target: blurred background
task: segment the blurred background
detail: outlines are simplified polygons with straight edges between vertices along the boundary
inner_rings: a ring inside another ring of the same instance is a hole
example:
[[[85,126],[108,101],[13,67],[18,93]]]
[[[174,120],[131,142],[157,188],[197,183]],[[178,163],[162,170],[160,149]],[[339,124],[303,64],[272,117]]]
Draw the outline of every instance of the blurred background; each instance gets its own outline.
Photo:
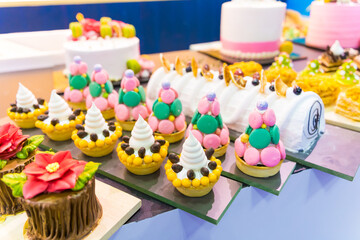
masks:
[[[141,52],[145,54],[168,51],[188,49],[190,44],[197,43],[215,41],[219,40],[220,34],[220,16],[222,3],[228,0],[186,0],[184,1],[135,2],[103,4],[70,5],[31,7],[0,8],[0,33],[26,32],[33,31],[63,29],[67,29],[70,22],[76,21],[75,17],[76,13],[81,12],[85,17],[99,20],[101,17],[106,16],[135,25],[137,35],[141,41]],[[307,8],[313,0],[288,0],[283,2],[287,3],[288,9],[292,9],[298,11],[303,15],[309,15]]]

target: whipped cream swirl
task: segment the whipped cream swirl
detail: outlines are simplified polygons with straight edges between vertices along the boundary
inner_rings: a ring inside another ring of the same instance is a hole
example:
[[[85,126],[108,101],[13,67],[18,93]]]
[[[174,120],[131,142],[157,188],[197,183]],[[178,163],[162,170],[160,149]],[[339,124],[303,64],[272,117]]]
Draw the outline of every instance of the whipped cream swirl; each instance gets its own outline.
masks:
[[[68,118],[72,113],[72,111],[64,99],[59,96],[56,92],[56,90],[52,90],[50,100],[48,106],[49,104],[49,118],[47,119],[52,119],[57,118],[60,122],[60,123],[68,122]]]
[[[20,83],[19,82],[19,87],[16,96],[16,103],[17,107],[19,107],[33,109],[33,105],[38,103],[33,93],[28,89]]]
[[[137,151],[142,147],[146,148],[144,149],[149,149],[152,144],[154,144],[155,140],[153,134],[153,132],[151,128],[145,120],[140,116],[139,116],[138,120],[137,120],[133,129],[131,133],[131,137],[129,141],[129,145],[136,151]]]
[[[88,134],[95,133],[98,135],[101,135],[104,129],[108,129],[107,125],[104,118],[103,117],[100,110],[98,109],[94,103],[93,103],[90,109],[89,108],[85,117],[85,130]]]

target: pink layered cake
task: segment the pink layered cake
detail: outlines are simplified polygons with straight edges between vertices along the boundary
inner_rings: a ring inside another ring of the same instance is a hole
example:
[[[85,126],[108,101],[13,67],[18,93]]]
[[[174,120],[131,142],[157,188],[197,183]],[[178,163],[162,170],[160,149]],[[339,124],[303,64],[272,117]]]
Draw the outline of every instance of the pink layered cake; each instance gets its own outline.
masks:
[[[233,0],[222,5],[220,33],[221,43],[222,44],[221,53],[227,56],[240,59],[267,59],[272,58],[279,54],[279,48],[282,31],[282,24],[285,18],[286,4],[281,2],[274,1],[246,0],[239,1],[237,0]]]
[[[342,47],[349,48],[356,48],[360,46],[360,4],[348,1],[350,3],[342,3],[343,1],[329,3],[325,3],[321,1],[314,1],[311,5],[309,24],[308,33],[306,39],[306,44],[310,46],[321,48],[325,48],[332,45],[338,39]]]

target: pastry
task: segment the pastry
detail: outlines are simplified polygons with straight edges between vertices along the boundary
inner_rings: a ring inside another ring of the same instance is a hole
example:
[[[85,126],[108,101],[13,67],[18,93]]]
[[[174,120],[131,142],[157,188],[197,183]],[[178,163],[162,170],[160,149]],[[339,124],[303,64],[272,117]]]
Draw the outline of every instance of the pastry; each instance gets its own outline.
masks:
[[[0,180],[6,173],[20,173],[24,168],[28,164],[33,161],[35,153],[37,148],[44,139],[44,135],[37,135],[30,137],[27,135],[22,135],[22,131],[17,127],[9,123],[1,126],[0,129]],[[0,181],[0,219],[3,219],[6,215],[15,214],[23,210],[22,206],[16,198],[12,196],[12,191],[4,182]]]
[[[186,128],[186,123],[184,114],[182,114],[182,106],[181,102],[178,98],[177,92],[171,87],[169,82],[162,82],[162,89],[159,91],[158,98],[154,103],[152,108],[152,112],[148,118],[148,122],[153,131],[155,136],[161,136],[170,143],[178,142],[184,137]]]
[[[346,57],[345,52],[341,45],[340,45],[339,41],[336,40],[331,47],[327,45],[326,51],[319,56],[319,61],[321,65],[321,68],[326,72],[332,72],[337,70],[339,66],[343,63],[343,61]]]
[[[72,111],[64,99],[57,95],[56,90],[53,90],[50,98],[49,105],[49,109],[48,113],[38,116],[38,120],[36,122],[36,127],[41,129],[51,140],[58,141],[64,141],[70,139],[74,130],[76,124],[82,124],[85,116],[80,109]]]
[[[24,239],[56,239],[60,240],[75,239],[82,239],[92,231],[98,224],[102,215],[102,208],[95,194],[95,181],[94,176],[100,163],[73,160],[69,151],[63,151],[55,154],[49,153],[39,153],[35,155],[35,161],[27,165],[22,173],[11,173],[4,176],[1,180],[13,190],[13,195],[18,198],[28,217],[24,227]]]
[[[122,135],[122,130],[118,123],[111,121],[106,123],[99,109],[93,104],[86,114],[85,119],[85,124],[83,125],[80,124],[76,125],[76,130],[72,134],[72,139],[74,140],[75,146],[79,148],[84,154],[93,157],[101,157],[110,154],[113,150],[119,137]]]
[[[223,122],[220,112],[220,104],[216,97],[216,94],[213,92],[209,92],[206,96],[202,98],[198,104],[197,112],[195,112],[187,131],[187,137],[190,131],[200,143],[204,149],[208,149],[212,148],[215,150],[214,157],[219,157],[225,154],[228,145],[230,141],[229,135],[229,131],[227,127]]]
[[[125,74],[121,83],[121,87],[119,93],[118,103],[115,108],[115,116],[123,130],[128,131],[132,130],[136,121],[140,116],[144,119],[148,118],[150,112],[147,106],[146,101],[146,97],[144,88],[140,84],[139,80],[134,76],[134,72],[131,70],[126,70]]]
[[[314,145],[325,130],[324,106],[320,97],[316,94],[312,92],[304,92],[300,88],[281,84],[281,79],[275,81],[271,83],[267,82],[261,73],[255,76],[234,76],[227,65],[224,66],[222,71],[217,71],[209,70],[213,74],[212,78],[201,76],[201,70],[197,66],[197,62],[193,59],[191,66],[187,68],[183,68],[181,74],[170,67],[169,61],[163,61],[165,64],[154,72],[151,77],[147,87],[147,97],[149,104],[155,101],[163,81],[169,81],[171,85],[179,94],[179,98],[182,103],[184,116],[191,117],[195,113],[198,104],[201,98],[214,89],[220,103],[223,120],[229,129],[239,132],[244,132],[248,124],[247,117],[256,105],[256,102],[260,99],[266,98],[279,120],[278,124],[282,134],[282,140],[287,150],[294,152],[300,152],[309,150]],[[278,88],[275,88],[277,82]],[[285,123],[282,119],[286,119]]]
[[[16,95],[16,103],[12,103],[8,109],[7,114],[19,127],[24,128],[34,128],[37,117],[47,111],[48,107],[47,103],[41,98],[36,99],[32,92],[25,87],[19,82],[19,87],[18,91]]]
[[[260,73],[263,68],[262,68],[261,64],[258,63],[253,61],[248,61],[250,62],[236,62],[233,64],[228,66],[231,72],[232,70],[233,74],[237,71],[241,70],[241,71],[243,74],[243,76],[252,76],[257,73]]]
[[[118,99],[118,93],[114,90],[113,85],[109,78],[107,71],[104,70],[100,64],[96,64],[92,73],[91,78],[91,82],[89,85],[89,92],[86,97],[86,107],[89,109],[92,105],[93,102],[101,112],[103,116],[106,120],[115,117],[114,108]]]
[[[301,76],[309,76],[307,75],[313,76],[317,74],[321,74],[325,72],[324,71],[320,66],[319,60],[315,59],[311,61],[307,64],[307,65],[305,69],[298,74]]]
[[[356,72],[358,68],[357,69],[357,65],[351,60],[347,60],[349,61],[344,62],[338,69],[334,75],[335,80],[341,85],[345,87],[348,86],[352,86],[358,84],[359,82],[360,77],[359,76]]]
[[[131,133],[131,137],[125,136],[122,138],[122,142],[118,144],[117,150],[118,156],[122,164],[131,172],[137,175],[147,175],[152,173],[158,170],[162,164],[163,160],[167,157],[169,143],[160,136],[156,136],[154,137],[151,128],[145,120],[140,116],[139,117]]]
[[[201,197],[209,193],[218,180],[222,172],[221,161],[213,156],[215,150],[211,148],[205,152],[195,136],[190,132],[189,136],[184,143],[180,157],[173,153],[169,154],[167,162],[164,167],[165,167],[167,178],[179,192],[189,197]]]
[[[273,62],[270,68],[266,70],[265,71],[265,75],[268,82],[274,82],[276,78],[280,77],[280,78],[286,85],[291,86],[292,82],[296,79],[297,75],[297,72],[293,70],[293,64],[288,54],[283,52],[279,56],[275,58],[275,62]]]
[[[349,88],[343,92],[340,93],[338,98],[336,102],[335,111],[336,113],[353,120],[356,121],[360,121],[360,88],[359,84]]]
[[[235,142],[235,148],[236,164],[239,169],[246,174],[251,176],[264,178],[272,176],[278,173],[281,165],[286,156],[285,149],[283,144],[280,139],[280,130],[276,124],[276,117],[274,111],[268,107],[268,103],[265,101],[258,101],[256,109],[248,116],[249,125],[246,130]]]
[[[86,110],[86,97],[89,93],[88,86],[90,82],[90,78],[87,73],[88,68],[85,62],[81,61],[81,57],[75,55],[74,61],[70,66],[70,73],[68,77],[69,81],[69,87],[66,88],[64,92],[64,98],[68,104],[71,108],[76,109]]]

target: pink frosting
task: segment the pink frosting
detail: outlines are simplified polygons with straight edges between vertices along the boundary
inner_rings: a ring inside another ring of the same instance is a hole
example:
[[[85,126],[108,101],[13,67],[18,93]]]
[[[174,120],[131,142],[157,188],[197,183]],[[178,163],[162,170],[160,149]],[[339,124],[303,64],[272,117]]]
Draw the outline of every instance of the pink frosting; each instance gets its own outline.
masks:
[[[258,150],[252,147],[250,147],[245,150],[244,159],[247,164],[252,165],[257,165],[260,159],[260,155]]]
[[[220,145],[220,137],[218,135],[214,134],[207,134],[209,135],[205,135],[203,139],[203,145],[206,149],[211,148],[215,149],[219,147]]]
[[[130,115],[130,112],[128,108],[125,104],[118,104],[115,108],[115,110],[116,118],[121,121],[125,121],[129,119]]]
[[[248,118],[249,125],[254,129],[260,128],[263,123],[263,119],[261,114],[258,111],[254,110],[255,111],[251,112]]]
[[[274,126],[274,125],[276,122],[276,117],[274,111],[272,109],[268,109],[268,111],[267,109],[263,116],[264,123],[268,126]]]
[[[271,52],[277,51],[279,49],[280,41],[276,41],[258,42],[235,42],[222,38],[221,39],[222,47],[225,49],[230,50],[237,51],[254,53]]]
[[[236,154],[240,157],[243,157],[244,155],[244,151],[245,153],[246,146],[245,144],[241,142],[240,138],[237,138],[235,141],[235,150]]]
[[[173,132],[175,129],[173,122],[172,122],[169,120],[161,120],[159,123],[158,128],[160,132],[161,133],[165,134],[169,134],[173,133]]]

